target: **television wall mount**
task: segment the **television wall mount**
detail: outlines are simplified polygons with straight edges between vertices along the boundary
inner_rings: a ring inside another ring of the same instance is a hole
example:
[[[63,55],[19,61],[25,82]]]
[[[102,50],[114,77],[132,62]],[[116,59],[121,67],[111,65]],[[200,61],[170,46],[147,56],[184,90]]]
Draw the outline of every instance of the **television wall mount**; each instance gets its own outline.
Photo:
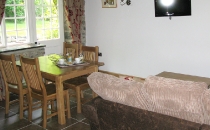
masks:
[[[166,12],[166,15],[168,15],[170,20],[171,20],[171,16],[175,15],[174,14],[174,13],[169,14],[171,13],[167,12]]]

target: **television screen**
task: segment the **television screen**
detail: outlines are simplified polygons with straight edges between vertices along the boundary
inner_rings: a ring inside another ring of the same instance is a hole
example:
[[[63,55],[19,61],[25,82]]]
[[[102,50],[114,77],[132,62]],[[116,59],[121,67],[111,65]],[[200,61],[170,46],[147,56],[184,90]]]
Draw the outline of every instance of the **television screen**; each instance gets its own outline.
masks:
[[[154,0],[155,4],[155,17],[172,16],[186,16],[191,15],[191,0]]]

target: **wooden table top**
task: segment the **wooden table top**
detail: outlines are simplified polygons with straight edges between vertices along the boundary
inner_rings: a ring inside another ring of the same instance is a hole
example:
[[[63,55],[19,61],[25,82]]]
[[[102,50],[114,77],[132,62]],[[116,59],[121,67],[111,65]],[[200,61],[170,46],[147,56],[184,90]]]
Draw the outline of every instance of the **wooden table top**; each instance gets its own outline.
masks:
[[[48,56],[41,56],[39,57],[40,69],[42,73],[42,76],[45,77],[45,72],[48,76],[47,77],[52,80],[53,80],[54,82],[54,78],[52,79],[51,79],[52,77],[50,77],[49,78],[49,74],[53,76],[54,77],[57,76],[61,76],[66,75],[70,73],[72,73],[76,71],[85,70],[89,67],[96,65],[97,66],[102,66],[105,64],[102,62],[96,62],[86,61],[90,64],[84,65],[79,65],[64,67],[60,67],[58,66],[50,60]],[[20,66],[20,61],[17,61],[17,65]]]

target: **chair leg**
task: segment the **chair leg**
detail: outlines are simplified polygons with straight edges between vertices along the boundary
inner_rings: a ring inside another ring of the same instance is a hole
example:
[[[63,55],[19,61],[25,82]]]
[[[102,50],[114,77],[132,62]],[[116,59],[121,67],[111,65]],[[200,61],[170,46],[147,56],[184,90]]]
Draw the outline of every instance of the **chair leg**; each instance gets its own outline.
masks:
[[[23,100],[24,96],[23,94],[19,94],[19,115],[20,117],[18,118],[22,119],[23,117],[23,110],[24,100],[23,102],[24,98]]]
[[[27,94],[28,108],[28,120],[31,121],[32,119],[32,109],[33,105],[32,98],[30,95],[31,94]]]
[[[54,100],[49,101],[51,102],[51,109],[55,111],[56,110]]]
[[[66,90],[66,101],[67,113],[67,117],[70,118],[71,117],[70,108],[70,103],[68,90]]]
[[[5,93],[5,114],[8,114],[9,112],[9,106],[10,102],[9,104],[10,97],[9,94],[10,94],[8,90],[6,90]]]
[[[80,87],[76,87],[76,91],[77,105],[77,113],[81,113],[81,100],[80,91],[81,91]]]
[[[81,98],[84,98],[83,90],[81,90]]]
[[[46,128],[47,118],[47,101],[43,101],[43,105],[42,103],[43,107],[42,108],[43,114],[43,128],[47,129]]]

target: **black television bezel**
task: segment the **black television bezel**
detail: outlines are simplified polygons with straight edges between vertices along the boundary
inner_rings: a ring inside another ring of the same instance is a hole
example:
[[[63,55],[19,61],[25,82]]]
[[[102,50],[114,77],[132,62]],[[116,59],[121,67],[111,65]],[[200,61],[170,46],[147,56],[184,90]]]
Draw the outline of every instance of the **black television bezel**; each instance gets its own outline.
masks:
[[[183,1],[181,2],[185,1],[189,1],[189,4],[187,5],[189,9],[187,9],[189,10],[181,13],[179,12],[180,13],[174,12],[169,12],[169,14],[175,13],[174,14],[170,16],[191,16],[192,12],[191,10],[192,10],[191,4],[191,0],[176,0],[179,1]],[[162,1],[160,0],[154,0],[155,12],[155,17],[167,17],[170,15],[168,15],[165,13],[166,14],[162,13],[157,13],[160,12],[156,9],[158,9],[157,6],[157,1]]]

